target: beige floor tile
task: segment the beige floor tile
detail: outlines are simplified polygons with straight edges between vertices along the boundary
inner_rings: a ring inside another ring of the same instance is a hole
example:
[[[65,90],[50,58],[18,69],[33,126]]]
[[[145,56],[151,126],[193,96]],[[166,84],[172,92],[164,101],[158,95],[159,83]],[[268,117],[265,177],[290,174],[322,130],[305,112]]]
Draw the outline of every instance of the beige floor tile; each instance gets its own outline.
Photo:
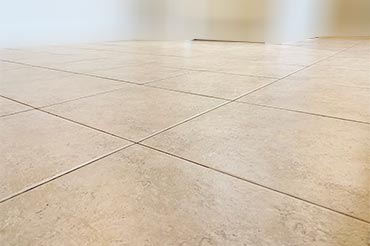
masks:
[[[197,47],[196,42],[186,41],[182,42],[176,41],[141,41],[137,42],[113,42],[105,43],[99,48],[116,52],[128,53],[137,54],[143,54],[160,56],[185,57],[191,57],[195,56],[202,55],[213,49],[213,47],[207,47],[207,49]]]
[[[363,70],[368,71],[369,76],[370,78],[370,56],[368,57],[345,57],[338,55],[339,56],[334,56],[321,62],[320,61],[320,65],[333,66],[341,68],[359,70]]]
[[[127,81],[135,83],[142,84],[183,74],[187,72],[186,71],[179,69],[172,68],[161,66],[155,63],[149,63],[145,64],[128,66],[100,71],[92,71],[88,73],[90,74],[100,76],[108,78],[120,80]]]
[[[6,62],[1,62],[0,60],[0,72],[2,72],[10,70],[14,70],[22,68],[24,68],[24,66],[18,64]]]
[[[370,88],[355,87],[325,83],[325,80],[306,80],[303,78],[294,77],[296,78],[287,78],[241,98],[239,101],[276,107],[336,117],[352,120],[361,121],[370,123]]]
[[[370,43],[369,41],[366,43],[361,43],[342,52],[337,55],[339,57],[354,57],[365,58],[370,59]]]
[[[173,58],[167,57],[158,59],[157,63],[159,63],[164,66],[187,69],[198,70],[204,70],[209,71],[231,73],[231,74],[253,76],[258,76],[274,78],[279,78],[285,76],[302,68],[303,66],[300,65],[284,64],[277,62],[265,61],[261,58],[257,58],[259,57],[255,55],[247,59],[241,58],[237,58],[232,59],[227,57],[221,57],[205,56],[193,58],[171,57]]]
[[[344,49],[352,47],[354,45],[358,44],[360,41],[356,39],[352,39],[332,38],[312,38],[314,39],[309,39],[301,41],[289,43],[288,45],[307,48],[307,49],[324,50],[340,51]]]
[[[158,148],[197,162],[247,179],[302,198],[370,221],[369,194],[369,159],[368,152],[370,148],[369,125],[338,120],[236,103],[232,103],[144,141],[145,144]]]
[[[242,76],[219,73],[207,72],[197,72],[195,71],[176,77],[162,80],[158,82],[151,83],[150,85],[153,86],[194,93],[211,96],[228,99],[232,99],[265,84],[275,81],[272,79],[262,78],[246,76]]]
[[[4,71],[3,70],[0,74],[0,86],[4,86],[8,84],[16,83],[29,82],[37,80],[42,80],[58,78],[74,75],[69,73],[57,71],[46,69],[28,66],[27,67],[20,69]]]
[[[83,54],[76,55],[72,55],[54,54],[45,52],[43,54],[24,59],[20,60],[20,62],[31,65],[37,66],[48,67],[52,64],[62,64],[72,62],[82,61],[84,60],[93,59],[90,57],[84,57]]]
[[[200,57],[193,58],[181,57],[158,57],[157,61],[155,62],[161,65],[169,67],[185,69],[194,70],[219,71],[220,66],[221,68],[225,61],[225,59],[216,58],[213,56],[204,56]]]
[[[112,45],[108,47],[104,47],[103,49],[125,53],[139,54],[146,55],[167,56],[171,56],[176,57],[174,56],[183,57],[192,57],[205,54],[202,50],[192,48],[190,45],[186,47],[186,44],[181,44],[183,45],[179,45],[167,47],[162,45],[149,46],[145,46],[137,45],[139,46],[125,45],[121,46],[117,45]]]
[[[18,103],[0,97],[0,116],[4,116],[6,115],[15,113],[32,109],[33,108],[28,107]],[[1,128],[0,130],[1,132]]]
[[[243,75],[261,76],[275,78],[280,78],[290,74],[304,67],[302,66],[296,65],[282,64],[269,62],[247,61],[242,60],[238,59],[230,59],[224,61],[222,67],[221,65],[217,71]]]
[[[30,49],[31,50],[12,49],[0,49],[0,59],[8,60],[13,61],[19,61],[24,59],[28,59],[31,57],[35,56],[39,56],[42,54],[44,54],[44,52],[42,52]]]
[[[0,178],[0,199],[4,198],[29,186],[39,182],[47,178],[67,170],[115,149],[130,143],[126,141],[99,132],[55,117],[48,114],[35,110],[1,118],[0,119],[0,137],[1,141],[0,148],[2,155]]]
[[[209,98],[165,90],[127,84],[123,89],[113,92],[45,108],[46,110],[100,129],[134,140],[138,140],[155,132],[163,129],[224,102],[223,100]]]
[[[143,64],[155,61],[156,57],[154,56],[138,55],[129,54],[125,55],[117,56],[106,57],[108,58],[103,58],[73,62],[61,64],[53,64],[48,67],[51,67],[63,70],[82,73],[87,73],[91,72],[104,70],[117,68],[127,66]]]
[[[259,48],[254,53],[248,52],[251,49],[247,47],[239,50],[236,52],[228,52],[222,56],[226,58],[228,57],[231,59],[240,58],[244,61],[253,61],[263,63],[272,63],[292,65],[309,65],[320,60],[335,54],[337,52],[333,51],[321,50],[309,49],[301,47],[296,47],[280,45],[268,45],[260,44]]]
[[[267,190],[227,176],[148,149],[134,146],[63,177],[0,205],[0,239],[5,245],[151,245],[243,245],[284,246],[288,245],[305,246],[363,246],[367,245],[369,225],[367,224]]]
[[[111,80],[96,78],[88,76],[71,75],[58,78],[54,78],[50,79],[41,77],[36,80],[32,80],[28,81],[26,75],[23,80],[22,80],[0,83],[0,94],[8,97],[31,105],[35,107],[40,107],[74,99],[119,88],[123,86],[121,82]]]
[[[288,77],[290,79],[310,83],[330,85],[340,85],[349,87],[353,87],[370,88],[370,76],[369,71],[356,70],[344,68],[343,67],[327,66],[318,64],[300,71]]]

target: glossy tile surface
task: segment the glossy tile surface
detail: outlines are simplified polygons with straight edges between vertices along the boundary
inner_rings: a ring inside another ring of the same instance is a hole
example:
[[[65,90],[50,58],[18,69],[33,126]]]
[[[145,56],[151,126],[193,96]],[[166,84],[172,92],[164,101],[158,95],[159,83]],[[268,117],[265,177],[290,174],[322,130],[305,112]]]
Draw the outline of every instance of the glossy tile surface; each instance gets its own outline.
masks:
[[[198,94],[228,99],[232,99],[243,94],[247,92],[274,81],[273,79],[261,78],[246,76],[242,76],[227,74],[207,72],[201,72],[195,71],[176,77],[162,80],[158,82],[151,83],[150,86],[164,88]]]
[[[369,159],[368,150],[370,146],[370,126],[366,125],[291,112],[233,103],[144,141],[148,145],[223,171],[325,206],[368,220],[370,219],[369,194]]]
[[[368,246],[370,231],[370,118],[370,38],[318,38],[283,44],[271,44],[216,41],[119,41],[31,47],[0,50],[0,245],[122,245],[281,246]]]
[[[287,245],[366,246],[369,226],[365,223],[351,219],[253,185],[163,154],[141,147],[133,146],[46,185],[0,205],[0,240],[7,245],[90,245],[266,245],[283,246]]]
[[[0,200],[27,187],[74,167],[129,143],[127,141],[86,128],[39,111],[34,110],[0,118],[0,153],[2,153],[2,160],[0,164]]]
[[[127,84],[121,89],[113,92],[53,106],[44,108],[45,110],[79,122],[132,140],[137,141],[154,133],[186,119],[220,104],[224,102],[223,100],[208,98],[176,92],[134,85]]]

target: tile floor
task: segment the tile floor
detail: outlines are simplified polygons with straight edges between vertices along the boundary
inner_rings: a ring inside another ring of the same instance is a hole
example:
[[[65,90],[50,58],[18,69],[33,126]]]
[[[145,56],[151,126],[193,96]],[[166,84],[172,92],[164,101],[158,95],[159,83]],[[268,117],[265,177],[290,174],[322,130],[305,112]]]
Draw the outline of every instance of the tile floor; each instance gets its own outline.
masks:
[[[327,246],[367,246],[370,237],[370,38],[323,38],[279,45],[271,45],[251,43],[198,41],[188,42],[130,41],[0,50],[0,194],[0,245],[166,245]]]

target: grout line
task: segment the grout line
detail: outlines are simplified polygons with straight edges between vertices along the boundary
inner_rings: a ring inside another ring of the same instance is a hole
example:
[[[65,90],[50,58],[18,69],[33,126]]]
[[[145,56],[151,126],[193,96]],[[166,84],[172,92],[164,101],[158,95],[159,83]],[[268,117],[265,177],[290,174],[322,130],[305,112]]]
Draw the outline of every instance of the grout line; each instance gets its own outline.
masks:
[[[59,69],[57,68],[52,68],[43,66],[35,65],[30,64],[16,61],[12,61],[8,60],[0,59],[0,61],[17,64],[33,67],[50,70],[67,73],[78,75],[80,75],[97,78],[111,80],[126,83],[140,85],[140,83],[137,83],[129,81],[118,79],[111,78],[102,76],[84,73],[71,71]],[[151,62],[145,62],[147,63],[138,64],[136,65],[141,65],[146,64]],[[121,66],[124,67],[129,66],[127,65],[125,66]],[[114,67],[113,69],[115,69]]]
[[[5,97],[7,96],[0,95],[0,97],[13,101],[32,108],[34,110],[48,114],[64,120],[74,123],[81,126],[95,130],[112,136],[118,138],[134,143],[135,143],[135,141],[112,133],[106,131],[98,128],[93,127],[77,121],[67,118],[39,108],[33,106],[16,100],[11,98]]]
[[[94,126],[87,125],[83,123],[67,118],[56,114],[48,111],[36,108],[36,110],[37,110],[44,113],[51,115],[64,120],[77,124],[81,126],[83,126],[87,128],[101,132],[111,136],[125,140],[130,142],[135,143],[135,141],[121,136],[117,135],[113,133],[111,133],[101,129],[93,127]]]
[[[150,56],[167,57],[184,58],[189,58],[194,57],[194,58],[202,56],[203,55],[193,55],[189,56],[177,55],[157,54],[149,53],[143,53],[130,51],[114,50],[109,49],[89,48],[81,48],[79,49],[86,50],[90,50],[99,51],[110,52],[115,53],[116,52],[124,54],[130,54],[137,55]],[[118,45],[113,45],[114,46],[120,46]],[[108,46],[112,46],[112,45],[108,45]]]
[[[285,108],[267,105],[254,103],[247,102],[241,101],[236,101],[236,103],[239,103],[251,105],[261,107],[267,108],[280,110],[285,111],[293,112],[310,115],[327,118],[338,120],[347,121],[355,123],[364,124],[370,125],[370,122],[356,120],[345,118],[333,116],[322,114],[304,111],[292,109]]]
[[[248,74],[244,74],[228,72],[221,71],[214,69],[216,70],[208,69],[204,69],[198,68],[200,69],[195,68],[191,68],[178,66],[171,66],[163,65],[161,66],[172,68],[182,69],[185,70],[201,72],[206,72],[223,74],[230,75],[238,76],[251,77],[257,78],[272,79],[279,79],[279,77],[265,76]],[[302,65],[294,65],[297,66],[303,67]],[[256,61],[251,61],[251,63],[254,63]],[[278,64],[277,62],[276,64]]]
[[[262,78],[271,79],[278,79],[278,77],[251,75],[241,74],[214,70],[204,69],[196,69],[183,67],[173,66],[169,66],[161,63],[161,62],[150,61],[136,64],[127,64],[122,66],[105,69],[98,71],[103,71],[131,66],[136,66],[148,64],[153,63],[157,64],[162,67],[176,69],[186,71],[182,74],[199,71],[197,72],[208,72],[224,74],[241,76],[250,77]],[[17,64],[26,66],[33,67],[50,70],[67,73],[92,77],[104,79],[133,84],[140,85],[153,82],[157,82],[157,80],[141,83],[134,82],[126,80],[118,79],[102,76],[87,73],[61,69],[36,65],[31,64],[20,61],[13,61],[4,59],[0,59],[0,61],[4,62]],[[301,65],[295,65],[297,66],[304,67]],[[100,58],[103,59],[105,58]],[[163,79],[158,79],[161,80]]]
[[[120,87],[111,90],[100,92],[97,93],[84,96],[83,96],[76,98],[63,101],[50,104],[42,106],[36,107],[34,108],[37,109],[41,109],[58,105],[75,101],[83,99],[97,96],[106,94],[117,91],[124,89],[126,87]]]
[[[34,108],[30,108],[32,109],[29,109],[18,111],[15,112],[2,115],[0,115],[0,118],[2,118],[18,114],[34,110]]]
[[[190,71],[183,69],[178,68],[166,67],[168,68],[179,70],[182,72],[182,73],[167,77],[161,79],[157,79],[141,83],[139,84],[141,85],[150,87],[151,86],[147,84],[149,84],[159,82],[163,80],[175,78],[179,77],[192,73],[192,71]],[[158,89],[162,89],[166,90],[166,88],[160,88]],[[167,68],[165,67],[160,65],[162,67]]]
[[[147,87],[159,89],[164,89],[164,90],[177,92],[185,94],[193,95],[205,97],[215,99],[227,101],[230,101],[231,99],[224,98],[210,95],[203,94],[191,92],[178,90],[176,89],[165,88],[163,87],[151,85],[144,85]]]
[[[251,90],[239,96],[234,99],[226,101],[212,108],[206,110],[190,117],[186,119],[168,127],[158,131],[146,137],[145,137],[136,142],[139,143],[147,139],[155,136],[161,133],[171,129],[177,126],[187,122],[191,120],[199,117],[207,113],[215,110],[221,107],[231,103],[238,99],[256,91],[269,85],[278,81],[280,80],[276,80],[271,82],[270,82],[261,86]]]
[[[55,175],[45,179],[39,182],[29,186],[19,191],[1,199],[0,202],[1,203],[5,202],[14,198],[22,194],[37,188],[54,180],[73,172],[91,164],[95,163],[95,162],[114,154],[118,152],[131,146],[135,145],[135,143],[132,143],[118,148],[114,150],[99,156],[95,158],[76,166],[72,168]]]
[[[226,175],[251,184],[268,190],[274,192],[281,194],[281,195],[290,197],[315,206],[347,217],[363,222],[370,225],[370,221],[336,210],[326,206],[322,205],[294,195],[273,188],[259,183],[239,176],[234,174],[211,167],[200,163],[168,152],[157,148],[140,143],[137,144],[139,145],[161,153],[180,159],[201,167]]]
[[[123,149],[136,144],[150,148],[153,148],[140,143],[149,138],[159,134],[207,113],[217,109],[233,102],[249,94],[259,90],[279,81],[289,76],[305,69],[314,65],[339,53],[356,46],[354,45],[349,47],[320,60],[295,71],[287,75],[254,89],[239,96],[235,98],[230,101],[225,102],[217,106],[203,112],[195,115],[178,123],[159,131],[144,138],[138,141],[133,141],[113,134],[100,129],[91,127],[87,125],[69,119],[32,106],[4,96],[0,96],[1,97],[17,102],[24,105],[29,106],[34,109],[60,118],[95,130],[132,142],[132,145],[127,145],[84,163],[62,173],[58,174],[43,181],[31,187],[26,188],[17,193],[0,200],[0,203],[11,199],[22,194],[52,181],[60,177],[72,172],[106,157],[115,153]],[[267,187],[251,181],[245,180],[237,176],[215,169],[214,170],[225,174],[238,179],[263,187],[272,191],[298,199],[343,215],[362,221],[366,223],[370,223],[368,221],[340,212],[334,210],[326,207],[283,192],[272,188]],[[212,169],[202,164],[193,162],[189,160],[190,162],[207,168]],[[171,155],[171,154],[155,149],[155,150]],[[178,158],[186,160],[187,159],[178,156]],[[46,67],[34,66],[37,67],[44,68]],[[64,73],[66,71],[60,70]]]
[[[325,58],[319,60],[311,64],[301,68],[282,77],[273,81],[267,83],[263,85],[249,91],[233,99],[207,110],[192,116],[182,121],[163,129],[152,134],[137,141],[137,143],[139,143],[150,138],[155,136],[161,133],[169,130],[175,127],[185,123],[191,120],[201,116],[205,114],[215,110],[221,107],[236,101],[241,98],[254,92],[264,88],[280,81],[290,76],[314,65],[328,58],[346,50],[350,48],[352,48],[352,46],[348,48],[346,48]]]

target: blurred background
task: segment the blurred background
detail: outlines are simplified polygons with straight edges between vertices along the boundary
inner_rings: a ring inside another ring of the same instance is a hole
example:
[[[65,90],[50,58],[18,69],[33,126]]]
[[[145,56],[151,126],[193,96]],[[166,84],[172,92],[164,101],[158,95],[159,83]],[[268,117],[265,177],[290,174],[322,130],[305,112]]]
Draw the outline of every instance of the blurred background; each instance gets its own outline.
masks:
[[[296,41],[319,36],[370,36],[370,0],[364,0],[69,0],[59,1],[37,0],[0,0],[0,47],[8,48],[21,46],[121,40],[184,40],[201,39],[279,43]]]

